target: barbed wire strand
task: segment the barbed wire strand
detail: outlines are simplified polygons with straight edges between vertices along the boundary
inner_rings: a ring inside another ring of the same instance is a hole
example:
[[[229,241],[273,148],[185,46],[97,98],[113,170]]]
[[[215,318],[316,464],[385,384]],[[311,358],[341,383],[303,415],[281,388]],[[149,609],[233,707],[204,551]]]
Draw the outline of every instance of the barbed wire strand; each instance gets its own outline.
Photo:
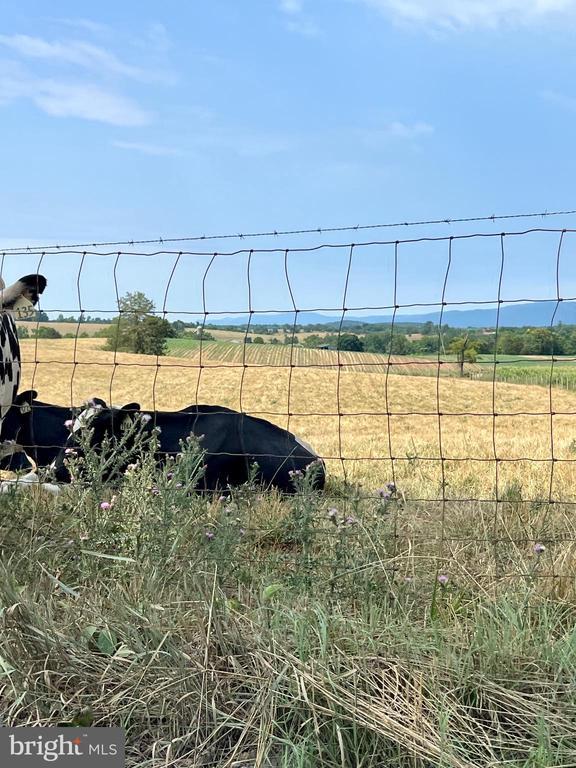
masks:
[[[187,242],[234,239],[247,239],[252,238],[334,233],[393,228],[411,227],[433,225],[451,225],[463,223],[486,222],[493,222],[507,220],[537,218],[548,218],[558,216],[576,215],[576,210],[560,210],[556,211],[531,212],[527,213],[475,216],[455,218],[451,217],[361,225],[353,225],[261,231],[241,233],[231,233],[215,235],[201,235],[177,237],[161,237],[149,239],[129,239],[114,241],[91,242],[61,245],[57,244],[38,246],[27,246],[0,248],[0,252],[31,252],[41,250],[51,250],[55,251],[72,248],[108,247],[160,244],[176,242]]]

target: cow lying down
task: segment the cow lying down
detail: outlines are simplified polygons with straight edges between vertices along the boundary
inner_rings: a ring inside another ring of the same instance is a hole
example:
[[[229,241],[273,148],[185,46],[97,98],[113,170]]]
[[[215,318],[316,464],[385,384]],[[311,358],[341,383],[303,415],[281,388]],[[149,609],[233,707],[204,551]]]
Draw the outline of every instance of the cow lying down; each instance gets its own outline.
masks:
[[[28,390],[18,394],[14,399],[1,427],[0,438],[0,470],[15,472],[29,471],[37,467],[49,467],[65,445],[70,433],[69,427],[74,417],[74,411],[70,408],[39,401],[35,390]]]
[[[263,486],[289,493],[294,492],[293,473],[304,471],[315,462],[314,484],[319,490],[325,486],[325,465],[310,447],[291,433],[265,420],[237,412],[220,406],[194,405],[178,412],[142,412],[138,403],[133,403],[120,407],[109,407],[103,400],[95,399],[76,418],[65,445],[59,452],[52,466],[57,482],[69,482],[71,478],[66,460],[72,448],[80,456],[79,436],[82,430],[88,427],[91,431],[90,446],[98,452],[106,440],[112,440],[112,447],[137,420],[144,434],[158,428],[158,463],[164,462],[168,456],[176,456],[181,450],[181,442],[191,435],[200,438],[200,447],[204,452],[205,471],[197,490],[213,491],[243,484],[252,477]],[[131,456],[123,451],[123,465],[114,467],[116,472],[124,471],[137,455]]]

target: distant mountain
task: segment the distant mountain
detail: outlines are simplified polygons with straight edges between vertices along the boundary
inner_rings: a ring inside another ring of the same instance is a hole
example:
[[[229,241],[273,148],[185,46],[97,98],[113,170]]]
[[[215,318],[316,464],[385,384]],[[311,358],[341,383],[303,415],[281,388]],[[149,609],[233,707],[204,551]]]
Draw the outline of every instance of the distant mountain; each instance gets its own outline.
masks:
[[[502,305],[498,317],[498,326],[503,327],[520,327],[524,326],[543,327],[550,326],[553,318],[555,323],[576,324],[576,302],[563,301],[558,304],[555,300]],[[497,323],[497,307],[459,310],[445,310],[442,316],[442,323],[457,328],[486,328],[495,327]],[[249,327],[294,324],[294,313],[254,314]],[[341,315],[325,315],[313,312],[299,312],[297,318],[297,324],[302,325],[332,324],[338,327],[341,321]],[[429,322],[438,323],[440,316],[440,309],[429,313],[413,315],[399,314],[395,315],[395,323],[418,323]],[[360,317],[345,316],[343,325],[349,328],[358,323],[384,323],[391,322],[392,314]],[[217,325],[245,325],[247,321],[247,314],[225,318],[211,319],[209,323]]]

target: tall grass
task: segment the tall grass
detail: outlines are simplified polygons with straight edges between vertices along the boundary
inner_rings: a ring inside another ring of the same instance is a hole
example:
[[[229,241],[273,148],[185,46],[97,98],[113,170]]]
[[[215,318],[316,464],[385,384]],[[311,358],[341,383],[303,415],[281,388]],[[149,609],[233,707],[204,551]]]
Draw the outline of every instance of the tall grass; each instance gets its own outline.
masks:
[[[195,446],[187,446],[181,459],[160,470],[147,453],[109,489],[98,481],[99,458],[87,456],[85,479],[56,498],[17,490],[0,496],[0,718],[4,724],[77,724],[116,725],[127,729],[128,765],[333,767],[354,766],[551,768],[576,764],[576,644],[571,509],[524,504],[520,488],[511,488],[500,505],[411,503],[393,486],[369,499],[360,489],[332,484],[329,497],[312,492],[308,477],[297,479],[294,497],[286,498],[248,486],[212,498],[191,493],[185,480],[202,469]]]

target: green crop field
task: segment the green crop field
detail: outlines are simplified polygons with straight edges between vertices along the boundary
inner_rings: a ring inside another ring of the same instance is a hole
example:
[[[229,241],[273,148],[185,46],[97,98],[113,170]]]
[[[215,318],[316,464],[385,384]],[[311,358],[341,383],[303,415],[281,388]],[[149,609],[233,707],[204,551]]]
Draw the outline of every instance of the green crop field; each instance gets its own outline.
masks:
[[[225,364],[235,366],[268,366],[287,367],[291,365],[300,368],[312,367],[323,368],[340,368],[350,371],[385,373],[390,366],[390,372],[401,374],[435,376],[438,370],[438,361],[433,357],[391,356],[373,353],[326,350],[283,345],[257,344],[244,344],[222,341],[206,341],[202,342],[186,339],[168,339],[167,344],[167,355],[191,359],[207,366]],[[442,375],[456,374],[458,370],[453,358],[447,356],[442,365]]]

